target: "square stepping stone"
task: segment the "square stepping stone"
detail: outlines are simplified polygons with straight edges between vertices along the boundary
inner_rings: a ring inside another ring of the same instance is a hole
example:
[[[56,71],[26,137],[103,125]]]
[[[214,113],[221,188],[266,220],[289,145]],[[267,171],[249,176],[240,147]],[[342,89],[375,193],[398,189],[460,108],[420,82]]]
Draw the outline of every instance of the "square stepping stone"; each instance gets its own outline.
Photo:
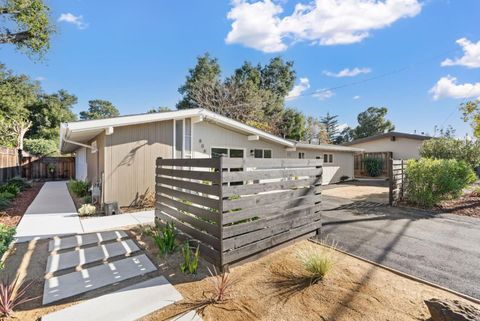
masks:
[[[133,240],[127,238],[127,240],[104,244],[83,249],[75,250],[59,254],[48,256],[46,273],[52,273],[66,269],[75,267],[90,263],[106,260],[110,258],[122,255],[127,255],[140,250]]]
[[[55,251],[72,248],[92,244],[98,244],[103,242],[108,241],[125,238],[128,236],[124,231],[108,231],[106,232],[102,232],[86,234],[80,234],[72,236],[64,237],[57,237],[49,242],[49,252]]]
[[[182,299],[181,294],[162,276],[160,276],[99,297],[88,300],[42,317],[41,321],[60,321],[71,320],[94,321],[114,320],[117,321],[131,321],[136,320],[164,307]],[[183,320],[202,320],[201,319],[185,319]]]
[[[45,280],[43,296],[43,305],[48,304],[63,299],[74,296],[106,286],[117,283],[138,276],[157,270],[154,265],[145,254],[136,256],[127,258],[118,261],[89,268]]]

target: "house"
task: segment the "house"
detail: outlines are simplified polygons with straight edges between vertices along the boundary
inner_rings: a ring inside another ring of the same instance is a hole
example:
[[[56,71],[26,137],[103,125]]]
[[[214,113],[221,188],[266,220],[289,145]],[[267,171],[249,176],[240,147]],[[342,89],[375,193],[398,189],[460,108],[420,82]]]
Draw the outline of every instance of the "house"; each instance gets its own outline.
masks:
[[[121,207],[134,204],[144,195],[155,190],[155,162],[158,157],[169,158],[205,158],[222,156],[244,158],[317,158],[326,159],[323,184],[338,182],[341,176],[353,177],[353,154],[362,150],[350,147],[327,145],[310,146],[284,139],[204,109],[190,109],[168,112],[142,114],[104,119],[62,123],[60,127],[60,149],[62,153],[74,153],[76,158],[76,178],[99,184],[101,188],[102,202],[117,201]]]
[[[420,148],[423,142],[431,138],[429,136],[396,132],[390,132],[386,133],[383,133],[368,137],[354,140],[350,142],[343,144],[344,146],[353,147],[364,149],[365,153],[382,153],[391,152],[394,159],[416,159],[420,158]]]

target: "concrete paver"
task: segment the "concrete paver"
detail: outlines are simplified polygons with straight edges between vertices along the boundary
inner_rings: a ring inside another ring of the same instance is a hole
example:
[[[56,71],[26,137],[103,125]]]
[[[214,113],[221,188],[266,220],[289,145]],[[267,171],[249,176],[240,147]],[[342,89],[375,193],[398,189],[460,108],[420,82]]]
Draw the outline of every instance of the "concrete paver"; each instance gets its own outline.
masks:
[[[121,239],[127,237],[127,234],[123,231],[108,231],[104,232],[101,232],[85,234],[80,234],[72,236],[66,237],[57,237],[53,239],[49,242],[49,252],[55,251],[77,247],[87,245],[100,243],[106,241]]]
[[[45,281],[43,297],[43,305],[48,304],[66,298],[81,294],[105,286],[113,284],[157,270],[154,265],[145,254],[136,256],[127,258],[118,261],[89,268],[56,277],[53,277]]]
[[[123,241],[113,243],[109,243],[83,249],[75,250],[59,254],[49,256],[47,263],[47,273],[51,273],[83,265],[89,263],[97,262],[121,255],[127,255],[140,250],[133,240],[128,239]]]
[[[114,320],[119,321],[133,321],[175,302],[182,299],[181,294],[162,276],[160,276],[128,287],[78,304],[42,317],[42,321],[60,321],[71,320],[94,321]],[[199,319],[184,319],[187,320],[201,320]]]

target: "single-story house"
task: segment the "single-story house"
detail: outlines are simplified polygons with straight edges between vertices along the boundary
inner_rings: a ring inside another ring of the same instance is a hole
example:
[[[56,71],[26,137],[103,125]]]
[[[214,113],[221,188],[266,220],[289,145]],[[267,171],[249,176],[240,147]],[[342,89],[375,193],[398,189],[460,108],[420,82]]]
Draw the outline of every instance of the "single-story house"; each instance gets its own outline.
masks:
[[[424,141],[430,139],[431,137],[423,135],[395,132],[389,132],[387,133],[383,133],[368,137],[354,140],[350,142],[343,144],[344,146],[360,148],[364,150],[365,153],[370,153],[391,152],[394,159],[416,159],[420,158],[420,148]]]
[[[100,184],[101,188],[102,202],[118,202],[120,206],[132,205],[148,192],[153,192],[155,184],[155,162],[158,157],[169,158],[204,158],[221,156],[247,158],[318,158],[325,159],[323,184],[338,182],[341,176],[353,177],[353,164],[354,154],[363,150],[357,148],[331,145],[316,145],[302,144],[284,139],[204,109],[190,109],[168,112],[142,114],[104,119],[62,123],[60,127],[60,149],[62,153],[74,153],[76,158],[76,178]]]

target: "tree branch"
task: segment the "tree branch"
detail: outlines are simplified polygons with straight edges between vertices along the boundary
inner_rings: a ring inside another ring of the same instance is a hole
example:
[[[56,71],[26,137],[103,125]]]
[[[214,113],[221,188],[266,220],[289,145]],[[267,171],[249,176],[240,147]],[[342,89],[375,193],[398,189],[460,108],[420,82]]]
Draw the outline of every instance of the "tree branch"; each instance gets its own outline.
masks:
[[[27,40],[31,37],[30,33],[27,31],[23,31],[21,32],[15,33],[11,33],[7,32],[6,34],[0,34],[0,44],[13,43],[20,43]]]

